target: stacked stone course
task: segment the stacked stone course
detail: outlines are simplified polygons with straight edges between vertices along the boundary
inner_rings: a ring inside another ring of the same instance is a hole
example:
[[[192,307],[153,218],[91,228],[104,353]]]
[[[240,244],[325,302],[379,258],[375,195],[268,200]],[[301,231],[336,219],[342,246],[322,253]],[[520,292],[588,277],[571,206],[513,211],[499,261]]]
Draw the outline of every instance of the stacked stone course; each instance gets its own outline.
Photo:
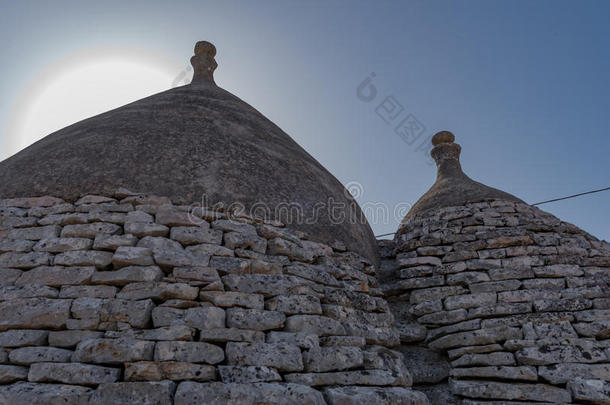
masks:
[[[428,393],[432,403],[461,403],[465,405],[545,403],[552,404],[585,403],[610,404],[610,246],[570,224],[527,204],[502,200],[492,200],[455,207],[434,209],[406,218],[393,242],[380,241],[383,259],[380,274],[384,291],[397,320],[407,364],[414,373],[414,383]],[[423,370],[416,371],[413,365],[421,365]],[[443,390],[443,384],[448,383],[448,389]]]
[[[332,247],[309,240],[305,234],[288,231],[277,223],[266,223],[247,217],[230,218],[223,212],[174,205],[165,197],[123,194],[118,196],[86,196],[73,204],[53,197],[0,200],[0,404],[260,404],[428,404],[424,395],[410,389],[412,379],[403,362],[401,353],[390,348],[399,344],[399,335],[370,263],[337,242]]]

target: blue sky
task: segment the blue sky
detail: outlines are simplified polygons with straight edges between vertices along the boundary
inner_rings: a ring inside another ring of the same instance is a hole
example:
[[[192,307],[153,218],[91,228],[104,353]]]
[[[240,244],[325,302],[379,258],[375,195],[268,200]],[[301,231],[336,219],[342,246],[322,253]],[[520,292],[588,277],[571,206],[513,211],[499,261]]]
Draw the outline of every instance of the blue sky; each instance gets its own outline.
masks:
[[[113,47],[153,54],[175,63],[177,77],[186,65],[196,40],[210,40],[218,47],[216,82],[257,108],[289,134],[345,184],[356,182],[361,185],[360,203],[380,202],[392,207],[402,203],[414,203],[432,184],[436,176],[425,151],[417,150],[420,143],[439,130],[451,130],[462,147],[462,167],[474,179],[512,193],[529,203],[610,186],[609,138],[610,118],[610,48],[609,1],[285,1],[152,2],[1,1],[0,44],[3,54],[0,74],[0,146],[15,140],[8,124],[14,116],[16,102],[47,68],[75,54]],[[610,192],[540,206],[546,210],[602,238],[610,240]],[[414,143],[410,145],[394,132],[397,122],[408,116],[425,128]],[[403,107],[399,117],[389,125],[376,112],[376,107],[389,96]],[[359,84],[373,72],[377,98],[366,103],[356,96]],[[400,218],[370,221],[376,234],[395,231]],[[170,82],[157,84],[162,88],[170,88]]]

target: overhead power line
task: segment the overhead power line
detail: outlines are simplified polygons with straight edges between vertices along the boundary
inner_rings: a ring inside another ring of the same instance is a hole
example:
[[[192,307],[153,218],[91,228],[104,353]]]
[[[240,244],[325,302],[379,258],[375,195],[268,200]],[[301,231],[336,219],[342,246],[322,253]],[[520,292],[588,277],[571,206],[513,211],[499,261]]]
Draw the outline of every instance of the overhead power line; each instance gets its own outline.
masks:
[[[580,193],[568,196],[549,200],[536,203],[532,204],[533,205],[539,205],[552,202],[569,199],[580,196],[596,193],[604,191],[610,190],[610,187],[606,187],[601,189]]]
[[[558,201],[565,200],[585,195],[597,193],[610,190],[610,187],[605,187],[605,188],[589,191],[558,198],[539,202],[532,204],[530,204],[534,206]],[[379,235],[375,235],[376,238],[386,236],[393,235],[396,233],[394,232],[390,233],[388,233]]]

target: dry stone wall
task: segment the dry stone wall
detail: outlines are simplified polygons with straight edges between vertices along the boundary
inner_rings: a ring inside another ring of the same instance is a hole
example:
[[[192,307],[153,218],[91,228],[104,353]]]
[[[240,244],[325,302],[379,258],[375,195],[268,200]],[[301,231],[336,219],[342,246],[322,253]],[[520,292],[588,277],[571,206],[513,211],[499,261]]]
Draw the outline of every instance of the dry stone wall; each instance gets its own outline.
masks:
[[[411,366],[416,386],[429,394],[431,403],[461,403],[465,405],[542,403],[549,404],[585,403],[610,404],[610,247],[572,225],[529,205],[501,200],[496,200],[427,211],[405,221],[393,242],[380,242],[383,259],[380,274],[384,291],[396,317],[406,364]]]
[[[0,200],[0,404],[261,404],[428,404],[425,395],[410,389],[412,379],[399,352],[391,349],[399,343],[399,336],[371,264],[336,241],[332,247],[308,240],[307,235],[286,230],[278,223],[266,223],[243,217],[228,219],[226,213],[173,205],[167,198],[124,194],[117,197],[87,196],[72,204],[53,197]]]

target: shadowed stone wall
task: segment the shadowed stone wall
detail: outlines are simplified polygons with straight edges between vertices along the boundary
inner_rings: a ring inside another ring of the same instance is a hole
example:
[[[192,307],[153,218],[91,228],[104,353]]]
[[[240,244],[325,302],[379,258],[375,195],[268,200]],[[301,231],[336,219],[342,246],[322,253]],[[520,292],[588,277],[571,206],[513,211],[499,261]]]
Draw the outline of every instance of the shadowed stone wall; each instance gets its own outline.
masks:
[[[52,197],[0,200],[0,404],[298,404],[428,404],[424,394],[411,390],[412,379],[400,352],[390,349],[400,343],[393,317],[375,277],[375,268],[358,254],[347,251],[340,241],[330,246],[310,241],[304,233],[286,231],[279,223],[268,224],[244,217],[228,219],[225,213],[172,205],[167,198],[142,195],[121,195],[116,198],[89,195],[72,204]]]
[[[406,364],[413,372],[414,385],[428,394],[432,404],[461,403],[465,405],[546,403],[551,404],[586,403],[609,404],[610,398],[610,246],[570,224],[527,204],[502,199],[425,211],[407,219],[393,241],[380,241],[382,260],[380,276],[385,295],[396,317]]]

